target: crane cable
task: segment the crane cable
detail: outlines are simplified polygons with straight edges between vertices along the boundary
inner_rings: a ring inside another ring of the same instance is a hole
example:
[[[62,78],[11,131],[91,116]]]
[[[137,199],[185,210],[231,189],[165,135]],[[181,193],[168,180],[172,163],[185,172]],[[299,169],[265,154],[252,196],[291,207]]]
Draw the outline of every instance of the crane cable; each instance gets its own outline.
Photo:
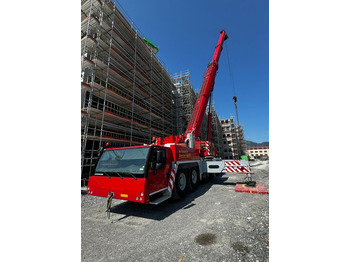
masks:
[[[236,92],[234,82],[233,76],[233,72],[231,66],[228,47],[227,45],[226,51],[228,64],[229,70],[230,80],[232,89],[233,101],[235,105],[235,109],[236,113],[237,123],[235,123],[239,126],[240,125],[239,122],[237,106],[236,102],[237,102]],[[239,157],[241,154],[240,146],[238,146],[238,135],[236,127],[235,130],[235,134],[237,146],[237,153]]]
[[[236,92],[234,82],[233,76],[233,72],[231,66],[229,52],[228,44],[227,44],[225,49],[226,49],[227,58],[229,71],[230,80],[230,84],[232,89],[231,88],[232,94],[232,96],[236,96]]]
[[[238,126],[239,124],[238,113],[237,108],[237,104],[236,106],[237,99],[235,87],[234,83],[233,74],[233,69],[232,71],[230,60],[228,47],[227,46],[226,51],[228,64],[230,79],[232,89],[233,101],[235,105],[236,114],[237,122]]]

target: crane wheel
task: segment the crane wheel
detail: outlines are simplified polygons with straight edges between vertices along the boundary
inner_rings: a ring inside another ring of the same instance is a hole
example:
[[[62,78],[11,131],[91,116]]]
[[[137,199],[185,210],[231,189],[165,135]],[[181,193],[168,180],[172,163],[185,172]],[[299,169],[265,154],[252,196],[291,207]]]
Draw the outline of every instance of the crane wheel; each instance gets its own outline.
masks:
[[[188,185],[187,173],[185,169],[181,169],[177,172],[175,180],[175,184],[173,192],[173,198],[175,199],[179,199],[183,198],[186,194],[187,193]]]
[[[195,191],[198,186],[199,182],[199,173],[198,168],[192,168],[189,173],[188,180],[189,188],[191,192]]]

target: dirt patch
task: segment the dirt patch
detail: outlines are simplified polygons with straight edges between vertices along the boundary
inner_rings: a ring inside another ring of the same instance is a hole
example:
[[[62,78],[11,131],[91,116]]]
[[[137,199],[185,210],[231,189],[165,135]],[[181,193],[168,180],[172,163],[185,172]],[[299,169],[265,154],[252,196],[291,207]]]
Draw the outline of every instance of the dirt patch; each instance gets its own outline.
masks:
[[[242,243],[240,242],[236,242],[231,245],[231,246],[234,250],[239,252],[240,253],[244,254],[249,253],[249,248]]]
[[[215,234],[209,233],[199,234],[195,239],[195,242],[199,244],[204,246],[211,245],[217,243],[217,238]]]

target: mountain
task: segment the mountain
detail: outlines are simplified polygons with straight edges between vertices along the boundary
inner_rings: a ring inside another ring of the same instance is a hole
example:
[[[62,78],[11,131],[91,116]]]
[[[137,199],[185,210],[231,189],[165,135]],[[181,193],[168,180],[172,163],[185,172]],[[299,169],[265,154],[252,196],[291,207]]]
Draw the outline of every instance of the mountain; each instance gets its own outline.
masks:
[[[249,147],[258,147],[265,146],[269,146],[269,142],[266,142],[258,143],[246,140],[245,143],[246,141],[246,146]]]

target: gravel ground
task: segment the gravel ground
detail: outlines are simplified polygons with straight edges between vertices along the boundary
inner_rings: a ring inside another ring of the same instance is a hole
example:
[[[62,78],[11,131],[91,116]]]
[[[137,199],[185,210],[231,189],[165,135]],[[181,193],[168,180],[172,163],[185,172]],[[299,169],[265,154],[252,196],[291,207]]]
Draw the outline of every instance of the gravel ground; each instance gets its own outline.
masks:
[[[81,201],[81,255],[82,261],[219,261],[268,261],[269,255],[269,195],[263,194],[254,194],[235,192],[235,182],[245,180],[243,175],[225,175],[215,176],[211,181],[199,186],[197,190],[179,201],[167,201],[157,206],[147,205],[119,200],[113,200],[112,205],[110,220],[106,218],[106,199],[98,197],[86,195],[86,191],[82,190]],[[251,164],[254,172],[253,179],[269,189],[269,174],[268,161],[256,161]]]

